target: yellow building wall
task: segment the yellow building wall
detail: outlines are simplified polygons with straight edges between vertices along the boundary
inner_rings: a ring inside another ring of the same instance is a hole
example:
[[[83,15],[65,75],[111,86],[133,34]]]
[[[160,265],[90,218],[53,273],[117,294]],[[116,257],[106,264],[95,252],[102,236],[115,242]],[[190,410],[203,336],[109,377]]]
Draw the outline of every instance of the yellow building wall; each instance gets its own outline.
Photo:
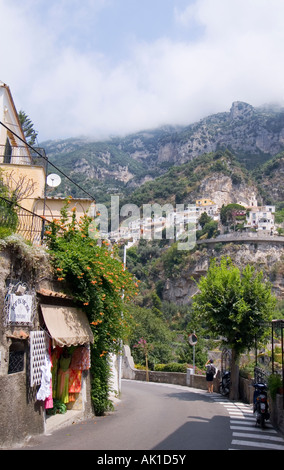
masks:
[[[196,200],[196,205],[200,206],[215,205],[215,202],[209,199],[205,198],[203,199]]]
[[[0,169],[2,172],[4,183],[8,185],[12,191],[16,189],[16,188],[23,193],[23,197],[17,202],[20,206],[31,211],[34,205],[35,199],[40,197],[44,197],[45,179],[46,179],[44,167],[39,166],[7,164],[0,164]]]
[[[53,198],[46,198],[46,202],[42,199],[38,199],[34,202],[33,211],[35,214],[42,216],[44,215],[50,221],[54,219],[60,219],[61,216],[60,211],[64,207],[65,203],[65,199]],[[76,208],[76,220],[79,221],[85,214],[92,215],[90,210],[95,208],[95,204],[93,201],[86,199],[82,199],[70,198],[68,206],[68,212],[70,212],[70,218],[74,208]]]

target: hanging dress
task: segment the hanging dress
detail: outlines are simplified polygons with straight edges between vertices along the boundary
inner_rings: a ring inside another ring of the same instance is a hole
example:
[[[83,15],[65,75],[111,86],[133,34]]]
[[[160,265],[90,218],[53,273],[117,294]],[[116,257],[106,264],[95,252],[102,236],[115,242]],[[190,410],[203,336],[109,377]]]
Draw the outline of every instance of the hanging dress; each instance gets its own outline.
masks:
[[[49,391],[50,391],[49,395],[45,400],[45,409],[49,409],[53,408],[53,398],[52,379],[52,366],[53,366],[52,362],[51,345],[51,340],[50,342],[48,352],[49,362],[50,362],[49,381]]]
[[[78,346],[73,353],[71,362],[70,367],[71,369],[76,370],[88,370],[90,367],[90,349],[84,346]]]
[[[90,368],[90,350],[83,346],[78,346],[73,352],[71,361],[70,365],[69,386],[69,401],[75,401],[75,394],[81,392],[82,375],[82,371]]]
[[[57,394],[57,382],[58,384],[57,378],[58,372],[59,360],[62,349],[57,347],[52,351],[51,355],[52,367],[51,371],[52,375],[52,384],[53,398],[56,398]]]
[[[69,388],[68,393],[69,391],[69,402],[74,402],[76,397],[75,398],[75,394],[80,392],[81,390],[82,371],[80,370],[72,370],[70,367],[69,380]]]
[[[59,361],[59,367],[57,379],[58,380],[57,387],[57,399],[58,399],[63,403],[68,403],[69,399],[69,375],[70,373],[69,368],[71,360],[71,356],[65,357],[62,355]]]
[[[37,393],[37,400],[42,401],[44,401],[50,397],[51,387],[51,381],[52,377],[51,372],[51,362],[48,354],[46,352],[43,365],[41,367],[42,376],[41,377],[41,384],[39,389]]]

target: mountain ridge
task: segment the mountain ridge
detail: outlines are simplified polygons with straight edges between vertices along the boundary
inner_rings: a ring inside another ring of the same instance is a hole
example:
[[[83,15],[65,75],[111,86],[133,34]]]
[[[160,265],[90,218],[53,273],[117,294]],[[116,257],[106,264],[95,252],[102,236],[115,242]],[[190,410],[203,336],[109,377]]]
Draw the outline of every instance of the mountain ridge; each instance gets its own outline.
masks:
[[[115,137],[101,142],[83,138],[48,141],[42,144],[45,148],[49,159],[79,184],[83,184],[88,191],[95,192],[96,199],[100,202],[105,202],[111,193],[121,194],[130,193],[148,181],[153,180],[167,172],[172,166],[179,166],[192,161],[196,158],[212,152],[230,150],[239,162],[251,170],[267,162],[284,150],[284,110],[265,106],[257,109],[245,102],[237,101],[232,104],[230,111],[211,115],[187,126],[164,126],[158,129],[146,130],[123,137]],[[58,190],[57,194],[69,192],[73,197],[80,194],[67,183]]]

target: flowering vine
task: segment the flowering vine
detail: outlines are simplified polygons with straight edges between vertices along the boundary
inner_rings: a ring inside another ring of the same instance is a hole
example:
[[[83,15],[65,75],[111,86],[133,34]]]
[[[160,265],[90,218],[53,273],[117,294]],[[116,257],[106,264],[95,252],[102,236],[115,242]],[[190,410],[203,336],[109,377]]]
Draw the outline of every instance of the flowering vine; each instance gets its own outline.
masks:
[[[110,404],[108,397],[109,390],[108,386],[110,371],[108,361],[108,353],[119,353],[121,341],[127,337],[129,328],[129,317],[127,304],[137,293],[138,284],[131,274],[124,267],[122,262],[117,256],[115,249],[110,248],[108,242],[103,241],[100,246],[95,238],[90,235],[89,229],[93,219],[85,216],[78,221],[76,219],[76,209],[68,213],[68,200],[61,212],[61,218],[50,223],[45,233],[48,246],[51,253],[57,281],[64,284],[64,290],[69,290],[73,298],[86,313],[94,336],[94,343],[91,349],[91,374],[92,378],[91,393],[96,414],[103,414]]]

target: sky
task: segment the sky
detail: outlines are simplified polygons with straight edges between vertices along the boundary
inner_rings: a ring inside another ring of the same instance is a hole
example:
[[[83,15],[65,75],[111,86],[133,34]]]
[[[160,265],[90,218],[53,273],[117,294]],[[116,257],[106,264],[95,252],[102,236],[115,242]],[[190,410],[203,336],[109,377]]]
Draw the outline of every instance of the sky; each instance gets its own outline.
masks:
[[[210,114],[229,111],[233,101],[244,101],[254,106],[270,103],[284,104],[284,0],[17,0],[0,0],[0,80],[10,87],[17,110],[23,110],[33,122],[40,141],[86,136],[96,140],[118,135],[124,135],[165,125],[188,125]]]

